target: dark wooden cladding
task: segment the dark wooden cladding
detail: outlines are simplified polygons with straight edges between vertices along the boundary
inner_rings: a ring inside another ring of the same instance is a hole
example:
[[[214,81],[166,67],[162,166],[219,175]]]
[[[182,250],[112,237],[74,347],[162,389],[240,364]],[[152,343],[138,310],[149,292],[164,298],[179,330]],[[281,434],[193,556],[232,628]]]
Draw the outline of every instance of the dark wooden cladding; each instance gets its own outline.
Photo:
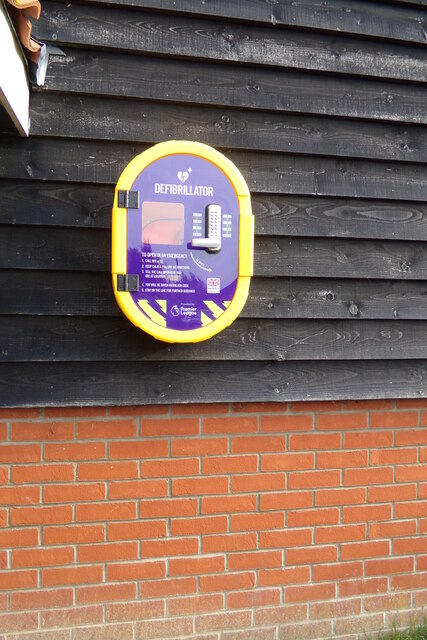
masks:
[[[33,270],[2,270],[0,274],[0,314],[19,315],[30,316],[35,315],[54,316],[58,315],[75,316],[122,316],[121,312],[115,301],[111,281],[111,274],[104,272],[93,272]]]
[[[313,197],[306,197],[260,194],[253,197],[252,202],[255,219],[255,229],[257,235],[315,236],[376,239],[427,240],[427,204],[420,203]]]
[[[262,154],[247,152],[233,152],[228,155],[238,165],[253,191],[273,193],[295,193],[320,196],[327,195],[343,196],[359,198],[383,198],[417,200],[425,201],[427,193],[425,166],[410,164],[356,160],[321,158],[314,156],[307,157],[268,153]]]
[[[37,227],[5,227],[0,233],[0,268],[7,269],[42,269],[92,271],[106,271],[110,269],[111,259],[111,234],[104,230],[97,230],[90,233],[83,229],[49,228]]]
[[[113,363],[107,367],[105,363],[37,363],[0,363],[0,406],[104,405],[117,406],[128,404],[151,404],[224,402],[316,400],[425,397],[427,393],[427,360],[400,360],[398,361],[358,361],[246,362],[207,362],[193,362],[190,367],[186,362],[157,363]]]
[[[67,47],[65,56],[50,56],[47,72],[46,87],[50,91],[73,93],[148,99],[170,103],[186,103],[248,109],[263,109],[275,112],[287,112],[414,123],[427,123],[427,91],[423,85],[413,85],[343,76],[322,75],[306,72],[301,74],[290,71],[248,66],[222,64],[217,66],[193,61],[141,57],[136,55],[82,50]]]
[[[71,361],[188,361],[207,360],[226,361],[249,360],[273,361],[292,360],[353,360],[427,358],[427,323],[423,321],[344,321],[240,319],[210,340],[191,345],[163,343],[141,332],[124,318],[97,318],[24,316],[13,318],[0,315],[0,333],[8,347],[0,355],[0,361],[7,362],[32,361],[62,362]]]
[[[284,238],[267,236],[257,238],[255,244],[254,275],[264,277],[291,276],[295,277],[362,278],[417,280],[427,279],[427,245],[422,242],[381,241],[320,238]],[[0,268],[11,269],[46,269],[80,271],[108,271],[110,267],[110,235],[107,230],[93,230],[89,233],[83,229],[28,227],[5,227],[0,236]]]
[[[256,318],[279,319],[284,318],[348,319],[427,320],[427,286],[425,281],[335,279],[282,277],[271,278],[257,277],[251,283],[248,300],[241,314],[241,318]],[[113,296],[110,274],[105,272],[93,272],[33,270],[6,270],[0,273],[0,315],[89,316],[103,316],[108,317],[123,316]]]
[[[411,5],[415,7],[423,7],[427,6],[427,0],[389,0],[390,3],[394,4],[398,4],[407,6]],[[382,3],[385,0],[381,0]]]
[[[45,0],[43,13],[37,24],[37,38],[60,45],[74,45],[115,49],[154,55],[171,56],[269,66],[303,70],[320,70],[324,72],[421,82],[427,79],[426,55],[423,49],[412,46],[397,48],[388,43],[358,39],[315,32],[306,32],[253,26],[249,31],[246,25],[163,14],[155,14],[119,8],[111,9],[100,6],[82,6],[75,4],[62,4]]]
[[[50,57],[45,86],[32,91],[30,139],[0,136],[0,336],[0,406],[101,405],[425,397],[427,393],[427,132],[426,0],[293,0],[179,0],[82,0],[77,3],[43,0],[41,20],[32,27],[37,37],[62,49]],[[223,151],[238,166],[251,188],[255,225],[255,272],[246,306],[234,324],[208,341],[187,345],[160,343],[136,328],[123,316],[114,299],[110,273],[111,215],[114,187],[123,169],[133,157],[158,141],[186,138],[203,141]]]
[[[255,218],[255,230],[257,235],[360,238],[373,239],[427,240],[427,204],[407,201],[379,201],[369,200],[262,194],[252,194],[252,207]],[[110,229],[111,225],[111,210],[114,193],[112,186],[78,183],[73,183],[2,180],[0,186],[2,197],[2,224]]]
[[[95,140],[118,140],[148,144],[159,142],[159,130],[158,121],[162,122],[162,136],[165,140],[184,139],[210,143],[217,147],[263,151],[348,157],[348,149],[352,148],[352,157],[383,160],[423,162],[427,154],[427,129],[421,126],[381,123],[370,123],[320,117],[248,111],[206,108],[202,111],[196,106],[161,105],[161,103],[87,97],[83,103],[79,96],[63,96],[43,93],[34,94],[32,104],[32,135],[39,136],[70,138],[91,138]]]
[[[35,180],[10,180],[2,179],[0,183],[0,190],[2,201],[0,224],[6,224],[54,226],[93,228],[111,228],[111,213],[114,194],[113,186],[59,182],[42,182]]]
[[[402,281],[313,278],[259,278],[254,279],[251,285],[248,300],[241,317],[260,318],[276,318],[363,319],[367,320],[380,319],[410,319],[427,319],[427,287],[425,281]]]
[[[146,148],[142,145],[119,145],[112,143],[81,141],[38,139],[30,137],[29,140],[5,138],[0,138],[0,175],[10,178],[38,180],[82,181],[89,184],[97,183],[115,185],[121,173],[129,160]]]
[[[224,18],[228,20],[270,24],[274,26],[288,26],[353,34],[424,44],[427,25],[424,12],[418,9],[411,11],[403,10],[397,6],[389,6],[368,0],[354,0],[350,3],[346,0],[328,0],[321,2],[302,0],[277,0],[273,3],[268,0],[235,0],[231,2],[227,0],[179,0],[179,4],[174,0],[110,0],[108,4],[120,7],[131,7],[210,17]],[[107,4],[107,0],[84,0],[88,4],[103,5]]]
[[[255,243],[256,250],[254,265],[254,275],[274,277],[280,275],[298,276],[351,278],[420,279],[427,279],[427,246],[423,242],[414,243],[360,240],[325,239],[277,238],[258,238]]]
[[[427,186],[424,166],[418,164],[311,156],[301,156],[290,154],[233,151],[225,154],[239,167],[251,190],[256,192],[279,193],[367,198],[382,198],[427,201]],[[0,140],[0,174],[12,178],[26,178],[42,180],[76,181],[115,184],[124,168],[133,157],[145,149],[147,145],[108,142],[41,139],[20,140],[4,138]]]

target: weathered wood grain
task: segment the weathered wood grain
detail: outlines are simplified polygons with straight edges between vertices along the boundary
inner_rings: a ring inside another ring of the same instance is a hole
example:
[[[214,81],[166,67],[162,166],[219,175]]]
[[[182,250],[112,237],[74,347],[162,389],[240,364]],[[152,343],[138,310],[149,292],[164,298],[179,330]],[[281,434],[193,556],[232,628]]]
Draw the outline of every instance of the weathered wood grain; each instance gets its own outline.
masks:
[[[278,276],[340,278],[362,278],[420,280],[427,279],[427,245],[423,242],[381,241],[344,239],[259,237],[255,240],[254,274],[258,276],[271,277]],[[36,269],[84,271],[110,271],[110,235],[107,230],[91,230],[48,227],[5,227],[0,236],[0,268],[13,269]]]
[[[424,281],[401,281],[316,278],[273,278],[255,277],[251,283],[248,300],[240,315],[242,318],[347,319],[427,320],[427,287]],[[87,316],[122,316],[113,294],[110,274],[103,272],[90,272],[18,270],[5,270],[0,273],[0,315]]]
[[[77,229],[32,227],[4,227],[0,235],[0,268],[7,269],[51,269],[87,271],[110,271],[111,234],[104,230],[92,230],[88,233],[85,229]]]
[[[325,195],[396,199],[425,200],[427,185],[425,167],[420,165],[356,160],[351,160],[296,156],[291,156],[268,153],[260,154],[248,152],[233,152],[228,155],[239,167],[245,177],[252,191],[274,193],[296,193],[310,195]]]
[[[257,235],[338,237],[376,239],[427,240],[427,205],[419,203],[384,201],[314,197],[283,196],[266,194],[255,194],[251,200],[255,217],[255,227]]]
[[[240,317],[255,318],[285,318],[328,319],[363,319],[367,320],[384,319],[427,319],[427,287],[425,281],[398,281],[353,279],[311,278],[273,278],[257,277],[252,280],[248,300]]]
[[[114,188],[110,186],[80,183],[54,182],[31,180],[14,180],[0,179],[0,191],[2,202],[2,206],[0,210],[0,224],[7,225],[33,225],[96,228],[111,228],[111,216],[114,194]]]
[[[165,14],[152,14],[127,9],[115,8],[113,16],[111,9],[95,6],[83,6],[75,4],[61,4],[45,0],[42,16],[34,27],[35,34],[39,39],[61,45],[77,45],[87,47],[99,47],[157,55],[271,66],[292,69],[313,70],[334,73],[423,82],[427,79],[426,54],[422,48],[389,44],[334,35],[244,25],[227,22],[218,22]]]
[[[223,18],[240,22],[266,23],[275,26],[287,26],[354,34],[425,44],[425,30],[427,26],[424,14],[421,10],[389,6],[375,2],[360,0],[352,0],[351,4],[344,0],[325,0],[321,2],[314,0],[277,0],[274,4],[267,0],[234,0],[230,2],[226,0],[180,0],[178,4],[175,0],[111,0],[107,3],[112,6],[124,6],[200,16]],[[108,0],[84,0],[88,4],[106,5]]]
[[[418,164],[318,157],[287,154],[234,151],[225,153],[240,169],[252,192],[313,195],[420,201],[427,201],[427,184],[425,168]],[[57,140],[40,138],[22,140],[5,138],[0,140],[0,175],[6,178],[64,181],[115,184],[124,168],[133,157],[145,149],[146,145],[92,141]]]
[[[0,270],[0,314],[19,315],[31,315],[54,316],[58,315],[75,316],[122,316],[121,312],[115,301],[111,281],[111,275],[105,272],[50,271],[45,270]]]
[[[427,393],[427,360],[394,362],[376,360],[367,362],[360,361],[274,362],[217,362],[214,368],[210,362],[194,362],[190,367],[187,362],[164,363],[113,363],[108,366],[104,363],[36,363],[0,363],[0,406],[60,406],[158,404],[202,402],[224,402],[354,399],[364,399],[425,397]]]
[[[33,94],[31,106],[31,135],[38,136],[134,142],[150,144],[158,140],[160,131],[164,140],[187,139],[208,143],[216,147],[265,151],[347,157],[351,148],[352,158],[361,158],[398,161],[427,162],[427,127],[390,123],[373,123],[321,117],[236,110],[192,107],[140,101],[98,98],[50,94],[43,92]]]
[[[238,66],[227,64],[216,65],[186,60],[154,58],[103,51],[93,51],[67,47],[65,56],[50,56],[45,90],[58,92],[106,95],[131,98],[139,98],[204,105],[274,110],[280,112],[302,113],[403,122],[427,123],[427,89],[422,85],[410,85],[382,80],[310,73],[300,73],[258,67]]]
[[[395,4],[402,5],[406,6],[411,5],[415,7],[423,7],[427,6],[427,0],[390,0],[390,3]]]
[[[162,343],[135,327],[125,318],[102,318],[22,316],[18,317],[0,316],[0,333],[5,346],[0,353],[0,362],[42,361],[46,362],[87,361],[113,362],[150,361],[240,361],[323,360],[418,359],[427,357],[427,324],[423,321],[360,321],[239,319],[226,329],[209,340],[191,345]]]
[[[269,238],[256,238],[255,245],[254,270],[256,275],[273,277],[280,275],[311,277],[319,277],[409,279],[425,279],[427,275],[427,246],[422,242],[405,243],[400,241],[392,242],[382,241],[329,239],[317,238]]]
[[[378,239],[427,240],[427,204],[402,201],[378,201],[370,200],[260,194],[253,194],[252,206],[255,217],[255,230],[257,235],[314,236]],[[109,229],[111,225],[111,211],[114,192],[111,186],[80,183],[45,182],[17,180],[0,180],[0,191],[2,202],[0,214],[0,224],[8,224],[74,227]]]

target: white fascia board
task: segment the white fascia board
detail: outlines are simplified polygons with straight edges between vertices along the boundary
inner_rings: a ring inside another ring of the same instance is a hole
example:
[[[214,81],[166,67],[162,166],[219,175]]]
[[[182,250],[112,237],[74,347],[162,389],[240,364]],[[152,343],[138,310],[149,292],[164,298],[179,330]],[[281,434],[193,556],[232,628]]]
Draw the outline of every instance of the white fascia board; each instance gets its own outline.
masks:
[[[2,0],[0,0],[0,102],[6,109],[21,135],[28,136],[29,130],[29,101],[30,91],[27,64],[23,54],[21,46],[17,38]]]

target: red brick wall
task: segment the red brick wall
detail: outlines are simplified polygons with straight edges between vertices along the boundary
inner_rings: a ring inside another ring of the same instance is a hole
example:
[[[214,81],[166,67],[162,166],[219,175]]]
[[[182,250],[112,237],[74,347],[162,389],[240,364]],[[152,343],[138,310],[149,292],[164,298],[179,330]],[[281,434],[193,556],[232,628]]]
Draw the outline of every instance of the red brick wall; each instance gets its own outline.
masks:
[[[208,640],[354,637],[358,634],[419,619],[427,599],[427,401],[372,401],[368,402],[223,405],[156,407],[1,410],[0,420],[0,638],[10,640],[136,640],[146,638],[174,638]]]

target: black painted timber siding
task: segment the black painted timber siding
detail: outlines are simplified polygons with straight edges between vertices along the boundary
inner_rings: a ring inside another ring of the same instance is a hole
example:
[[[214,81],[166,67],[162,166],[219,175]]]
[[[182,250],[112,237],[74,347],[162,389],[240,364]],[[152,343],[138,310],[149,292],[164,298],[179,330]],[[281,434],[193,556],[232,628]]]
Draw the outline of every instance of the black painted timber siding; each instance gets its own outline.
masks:
[[[275,0],[87,0],[83,3],[43,0],[41,20],[32,28],[38,38],[61,49],[64,55],[51,56],[45,86],[32,92],[30,137],[26,140],[6,133],[0,136],[0,405],[9,406],[106,404],[403,397],[427,396],[427,0]],[[256,225],[255,268],[248,304],[234,324],[211,340],[194,345],[171,345],[156,341],[131,325],[117,308],[110,284],[110,226],[114,184],[130,159],[152,144],[169,139],[199,140],[220,149],[238,165],[251,188]]]

